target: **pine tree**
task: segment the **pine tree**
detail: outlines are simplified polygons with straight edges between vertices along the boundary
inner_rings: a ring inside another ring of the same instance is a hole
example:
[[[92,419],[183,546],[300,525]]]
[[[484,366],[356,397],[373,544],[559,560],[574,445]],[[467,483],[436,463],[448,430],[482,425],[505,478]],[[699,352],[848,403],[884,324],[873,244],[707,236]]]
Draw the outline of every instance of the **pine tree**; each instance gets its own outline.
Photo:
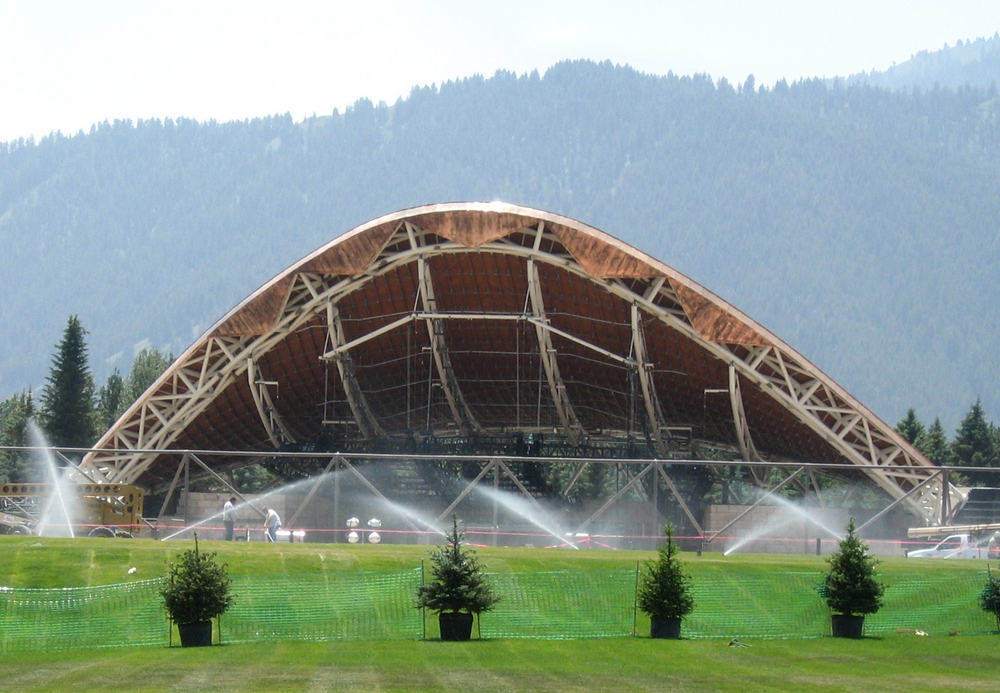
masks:
[[[95,423],[94,386],[88,363],[85,339],[86,332],[77,316],[73,315],[69,319],[52,361],[52,365],[42,397],[41,416],[42,425],[52,445],[59,447],[90,447],[95,439]]]
[[[691,593],[691,580],[678,556],[680,549],[672,539],[673,529],[669,524],[665,529],[666,543],[659,547],[657,561],[647,561],[637,593],[638,605],[643,612],[653,617],[672,618],[680,618],[693,611],[694,603]]]
[[[32,393],[28,391],[10,397],[0,402],[0,446],[12,446],[21,447],[29,445],[27,433],[27,424],[35,412]],[[34,473],[32,461],[28,454],[22,451],[0,450],[0,482],[26,482],[39,480]]]
[[[418,587],[416,606],[438,612],[479,614],[491,610],[500,597],[496,595],[473,550],[461,547],[465,535],[458,527],[457,517],[453,517],[453,530],[445,536],[448,542],[431,553],[431,581]]]
[[[925,434],[925,430],[923,425],[917,417],[913,408],[909,408],[906,417],[896,425],[896,431],[912,444],[919,446],[919,441]]]
[[[98,412],[99,426],[103,429],[108,429],[114,424],[127,406],[124,402],[124,396],[125,382],[116,368],[99,391],[97,408]]]
[[[123,394],[124,399],[121,413],[139,398],[167,368],[173,360],[173,355],[165,356],[161,351],[155,349],[144,349],[135,357],[132,368],[125,382],[125,390]]]
[[[960,424],[952,445],[952,450],[955,465],[969,467],[996,467],[1000,465],[991,427],[986,420],[981,402],[978,398]],[[967,475],[972,482],[980,484],[992,482],[994,478],[993,474],[982,472],[969,472]]]
[[[827,560],[831,568],[825,577],[821,591],[828,605],[834,613],[848,615],[863,615],[877,612],[881,606],[885,587],[876,579],[876,560],[869,555],[867,545],[859,539],[856,533],[855,521],[852,516],[847,528],[847,535],[840,541],[838,551]]]
[[[952,462],[952,456],[951,449],[942,425],[939,418],[935,418],[934,422],[926,431],[923,437],[917,444],[919,450],[932,462],[937,465],[942,466],[950,465]]]

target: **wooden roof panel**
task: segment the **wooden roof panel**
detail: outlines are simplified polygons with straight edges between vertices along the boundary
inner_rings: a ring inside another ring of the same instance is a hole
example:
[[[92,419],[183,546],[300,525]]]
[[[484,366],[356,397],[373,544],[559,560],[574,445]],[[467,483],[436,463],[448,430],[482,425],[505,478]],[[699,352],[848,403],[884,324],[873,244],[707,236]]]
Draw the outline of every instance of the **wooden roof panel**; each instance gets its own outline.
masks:
[[[415,215],[409,220],[415,225],[425,230],[470,248],[475,248],[494,240],[505,237],[512,233],[525,227],[527,221],[523,215],[510,213],[474,209],[472,210],[454,210]]]
[[[771,342],[737,315],[713,300],[676,280],[671,279],[671,283],[690,321],[701,337],[714,343],[736,344],[756,346],[770,346]]]

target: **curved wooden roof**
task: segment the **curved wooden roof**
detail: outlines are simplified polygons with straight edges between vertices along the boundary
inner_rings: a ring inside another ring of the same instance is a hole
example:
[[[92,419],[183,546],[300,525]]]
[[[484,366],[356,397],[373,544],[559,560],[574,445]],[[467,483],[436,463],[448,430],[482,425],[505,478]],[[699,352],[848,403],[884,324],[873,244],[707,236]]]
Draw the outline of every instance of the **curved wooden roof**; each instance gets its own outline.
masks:
[[[862,466],[875,482],[929,519],[941,505],[930,484],[917,488],[936,471],[931,463],[846,391],[774,335],[710,291],[661,262],[592,227],[552,213],[500,203],[457,203],[426,206],[387,215],[351,230],[289,267],[234,308],[192,345],[101,439],[84,467],[109,480],[162,489],[178,464],[165,450],[272,450],[290,441],[315,441],[335,429],[348,438],[493,434],[535,430],[555,431],[573,441],[643,434],[663,457],[677,453],[674,433],[685,430],[696,441],[727,447],[748,461],[776,459]]]

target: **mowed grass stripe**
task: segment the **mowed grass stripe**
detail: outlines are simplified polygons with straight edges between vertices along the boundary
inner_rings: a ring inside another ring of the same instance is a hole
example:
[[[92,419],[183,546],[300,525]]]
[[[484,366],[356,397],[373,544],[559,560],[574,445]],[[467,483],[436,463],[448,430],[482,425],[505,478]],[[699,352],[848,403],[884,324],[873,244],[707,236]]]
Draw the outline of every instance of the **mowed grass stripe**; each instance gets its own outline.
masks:
[[[387,691],[790,691],[988,691],[996,689],[997,639],[992,637],[966,638],[894,638],[851,641],[823,638],[803,641],[749,640],[744,648],[730,647],[725,640],[655,641],[639,638],[563,641],[500,640],[463,643],[420,642],[274,643],[190,649],[139,648],[27,654],[0,658],[4,673],[0,680],[0,691],[102,691],[114,688],[132,692],[180,690],[215,691],[293,691],[318,690]]]

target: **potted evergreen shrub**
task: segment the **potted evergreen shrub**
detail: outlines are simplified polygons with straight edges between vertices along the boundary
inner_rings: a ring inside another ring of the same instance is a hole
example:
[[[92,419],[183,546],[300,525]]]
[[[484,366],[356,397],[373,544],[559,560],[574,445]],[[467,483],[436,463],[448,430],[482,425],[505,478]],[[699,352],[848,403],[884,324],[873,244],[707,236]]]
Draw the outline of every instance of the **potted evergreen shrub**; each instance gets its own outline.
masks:
[[[200,553],[195,533],[195,547],[178,554],[179,562],[169,564],[168,582],[161,590],[164,606],[172,622],[177,624],[182,647],[212,645],[212,619],[218,617],[230,608],[234,600],[229,592],[231,584],[225,565],[216,562],[216,553]]]
[[[868,554],[868,546],[857,537],[854,518],[847,525],[847,534],[839,543],[838,551],[827,560],[831,568],[825,577],[820,590],[832,612],[831,617],[832,635],[836,637],[858,638],[862,637],[865,615],[877,612],[881,606],[885,587],[876,578],[876,560]]]
[[[438,612],[441,640],[470,640],[473,617],[492,609],[500,598],[494,591],[472,550],[461,546],[465,534],[459,530],[457,518],[453,516],[453,530],[446,536],[448,543],[431,552],[431,580],[418,588],[416,606]]]
[[[993,614],[997,620],[998,630],[1000,630],[1000,577],[994,576],[987,565],[988,571],[988,580],[986,584],[983,588],[978,598],[979,605],[985,611]]]
[[[680,550],[672,538],[673,526],[667,525],[664,529],[667,542],[659,547],[657,560],[647,562],[638,588],[637,599],[638,607],[651,618],[650,637],[676,639],[680,638],[682,618],[693,610],[694,602],[690,592],[690,576],[684,572],[683,565],[678,556]]]

